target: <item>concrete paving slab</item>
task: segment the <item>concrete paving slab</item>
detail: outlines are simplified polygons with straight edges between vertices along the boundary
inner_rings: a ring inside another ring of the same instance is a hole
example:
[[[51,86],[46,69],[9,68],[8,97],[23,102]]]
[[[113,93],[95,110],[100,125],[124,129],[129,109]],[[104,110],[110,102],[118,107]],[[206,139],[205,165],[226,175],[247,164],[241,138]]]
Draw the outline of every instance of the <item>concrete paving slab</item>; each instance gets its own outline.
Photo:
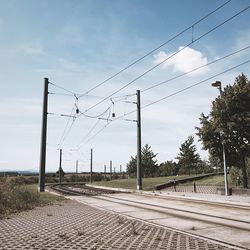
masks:
[[[192,211],[201,211],[208,214],[210,213],[217,216],[226,215],[230,218],[249,219],[249,211],[235,209],[231,210],[229,208],[209,206],[208,204],[187,204],[183,201],[176,201],[147,196],[141,196],[137,194],[114,194],[93,198],[88,198],[82,197],[78,200],[89,205],[90,199],[96,199],[91,204],[98,207],[98,200],[100,197],[99,203],[102,208],[110,211],[117,212],[121,215],[125,215],[134,218],[139,219],[159,225],[172,228],[183,231],[196,234],[201,236],[215,239],[219,241],[223,240],[234,245],[241,246],[245,249],[250,248],[250,237],[248,235],[250,231],[250,225],[244,223],[245,231],[239,230],[239,237],[231,237],[232,233],[238,231],[230,228],[231,222],[227,222],[228,227],[221,227],[221,224],[215,225],[216,218],[206,219],[208,221],[199,221],[199,216],[189,220],[188,214],[183,218],[174,216],[174,214],[168,214],[168,209],[160,208],[161,212],[153,211],[145,209],[142,207],[138,208],[139,210],[134,211],[133,203],[132,202],[130,211],[127,204],[120,204],[116,205],[113,198],[117,198],[150,204],[159,205],[163,207],[172,204],[174,208],[189,209]],[[241,222],[234,222],[237,226],[241,226]],[[110,201],[105,200],[107,197],[110,198]],[[120,208],[124,205],[124,209]],[[105,201],[105,206],[102,204]]]
[[[124,217],[117,214],[98,209],[75,201],[70,200],[59,205],[46,206],[34,209],[27,212],[22,212],[18,214],[12,215],[10,219],[6,219],[0,220],[0,250],[58,250],[80,250],[84,249],[93,250],[112,250],[116,249],[147,250],[173,249],[186,250],[196,249],[197,250],[227,250],[232,248],[214,242],[160,227]]]

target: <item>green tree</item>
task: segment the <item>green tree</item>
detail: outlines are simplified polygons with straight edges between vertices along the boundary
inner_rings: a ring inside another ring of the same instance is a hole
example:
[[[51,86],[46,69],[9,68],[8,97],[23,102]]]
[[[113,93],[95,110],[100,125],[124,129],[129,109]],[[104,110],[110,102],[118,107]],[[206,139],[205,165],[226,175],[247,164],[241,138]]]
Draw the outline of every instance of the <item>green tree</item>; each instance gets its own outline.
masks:
[[[194,141],[194,137],[193,136],[189,136],[187,140],[183,143],[181,144],[180,151],[177,157],[176,158],[178,161],[177,166],[178,164],[179,173],[184,174],[186,174],[197,173],[199,164],[201,161],[199,154],[196,151],[196,147],[197,146],[193,145]]]
[[[210,154],[209,155],[208,160],[208,164],[211,169],[211,171],[219,172],[223,171],[223,165],[220,159],[220,158],[217,157]]]
[[[131,158],[129,162],[127,164],[127,173],[129,176],[130,177],[136,177],[137,169],[137,156],[133,157],[132,155]]]
[[[200,121],[201,127],[198,127],[198,135],[203,144],[204,149],[207,149],[212,156],[217,157],[222,161],[222,142],[224,143],[226,151],[226,161],[228,166],[236,166],[242,170],[243,187],[247,189],[248,183],[248,178],[247,173],[246,160],[250,155],[250,83],[245,75],[241,74],[236,79],[234,84],[225,87],[221,95],[216,98],[213,102],[210,114],[207,116],[201,113]]]
[[[177,164],[171,160],[169,161],[164,162],[159,165],[159,172],[160,176],[170,176],[177,175],[178,167],[177,169]]]
[[[150,146],[147,143],[142,149],[141,156],[142,160],[141,165],[142,163],[142,176],[145,177],[153,177],[158,175],[159,173],[159,168],[157,164],[157,160],[154,158],[158,155],[152,151]],[[133,157],[132,155],[131,158],[128,164],[127,165],[127,172],[131,178],[136,176],[137,164],[137,156]]]
[[[196,172],[197,174],[208,173],[212,173],[214,170],[211,166],[209,162],[206,160],[202,160],[200,159],[197,164]]]

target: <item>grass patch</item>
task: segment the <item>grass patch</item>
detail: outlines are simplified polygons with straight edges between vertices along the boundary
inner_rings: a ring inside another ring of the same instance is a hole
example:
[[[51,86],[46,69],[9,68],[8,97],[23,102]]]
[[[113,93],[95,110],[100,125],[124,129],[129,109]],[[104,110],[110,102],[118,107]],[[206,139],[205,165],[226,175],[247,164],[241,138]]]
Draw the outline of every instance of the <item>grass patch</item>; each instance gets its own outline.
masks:
[[[116,188],[132,189],[136,189],[136,179],[134,178],[131,178],[127,179],[121,179],[117,180],[105,181],[93,182],[93,185],[109,187]],[[147,178],[143,178],[142,181],[142,186],[143,190],[153,190],[155,185],[160,184],[162,184],[174,179],[177,179],[175,180],[186,178],[191,176],[184,175],[182,176],[175,176],[161,177]]]
[[[203,185],[221,186],[225,185],[224,184],[224,176],[222,175],[215,175],[217,176],[212,176],[208,177],[198,180],[195,181],[196,184]],[[190,184],[192,183],[188,183],[186,184]]]
[[[31,209],[37,206],[52,204],[56,202],[64,200],[64,197],[54,195],[49,193],[39,193],[38,190],[37,185],[22,185],[4,182],[0,182],[0,218],[5,217],[12,213]]]

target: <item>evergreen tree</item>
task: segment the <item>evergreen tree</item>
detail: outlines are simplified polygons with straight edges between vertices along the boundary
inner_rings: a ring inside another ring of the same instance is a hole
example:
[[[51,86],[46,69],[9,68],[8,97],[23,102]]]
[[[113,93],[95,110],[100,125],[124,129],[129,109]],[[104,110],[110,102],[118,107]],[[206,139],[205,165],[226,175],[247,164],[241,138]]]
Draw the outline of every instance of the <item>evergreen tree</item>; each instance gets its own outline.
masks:
[[[178,170],[177,165],[176,163],[171,160],[169,161],[164,162],[159,165],[159,172],[160,176],[172,176],[177,175]]]
[[[187,140],[183,143],[181,144],[180,151],[177,157],[176,158],[178,161],[177,166],[178,164],[179,173],[182,174],[186,174],[197,173],[199,164],[200,160],[201,161],[200,157],[198,153],[196,153],[196,147],[197,146],[193,145],[194,141],[194,137],[193,136],[189,136]]]
[[[142,168],[142,176],[145,177],[151,177],[158,176],[159,172],[159,168],[157,164],[157,160],[154,158],[158,155],[152,151],[150,146],[147,143],[142,149],[141,155],[142,161],[141,160]],[[127,165],[127,172],[131,178],[136,176],[137,168],[137,156],[133,157],[132,155],[131,158],[128,164]]]

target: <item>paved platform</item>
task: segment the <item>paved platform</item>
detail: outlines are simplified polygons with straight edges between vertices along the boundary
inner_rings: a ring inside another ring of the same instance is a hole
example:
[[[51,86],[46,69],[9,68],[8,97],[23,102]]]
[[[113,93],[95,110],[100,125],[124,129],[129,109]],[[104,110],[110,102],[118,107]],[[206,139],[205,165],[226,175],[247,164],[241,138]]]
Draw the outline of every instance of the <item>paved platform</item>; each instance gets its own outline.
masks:
[[[191,249],[208,250],[233,249],[210,241],[188,235],[171,230],[145,223],[141,221],[130,219],[121,215],[92,207],[69,199],[68,201],[55,205],[36,208],[36,209],[13,215],[8,219],[0,220],[0,250],[12,250],[35,249],[39,250],[82,249],[135,249],[147,250],[170,249],[187,250]]]

